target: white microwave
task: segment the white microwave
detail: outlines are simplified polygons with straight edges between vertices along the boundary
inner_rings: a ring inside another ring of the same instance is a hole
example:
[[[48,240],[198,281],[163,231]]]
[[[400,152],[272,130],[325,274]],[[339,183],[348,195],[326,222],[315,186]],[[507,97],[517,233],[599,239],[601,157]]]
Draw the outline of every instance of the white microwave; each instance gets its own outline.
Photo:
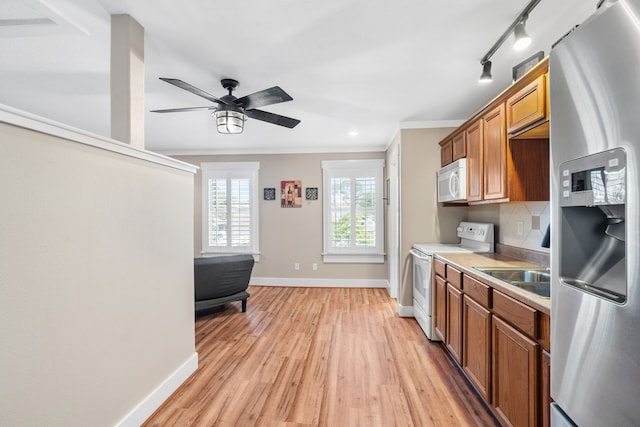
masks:
[[[440,169],[437,173],[438,197],[438,202],[464,202],[467,198],[467,159],[463,158],[456,161]]]

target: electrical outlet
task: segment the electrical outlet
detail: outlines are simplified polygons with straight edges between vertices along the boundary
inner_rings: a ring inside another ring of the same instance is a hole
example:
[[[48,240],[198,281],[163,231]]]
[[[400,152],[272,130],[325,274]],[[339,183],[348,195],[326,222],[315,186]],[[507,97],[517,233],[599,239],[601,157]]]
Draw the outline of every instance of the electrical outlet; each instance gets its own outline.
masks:
[[[524,222],[522,221],[518,221],[517,224],[517,232],[516,232],[518,236],[523,236],[524,232]]]
[[[312,265],[312,269],[313,271],[317,271],[318,267],[317,263],[313,263]]]
[[[297,262],[295,262],[294,265],[294,269],[296,270],[300,270],[300,264]]]

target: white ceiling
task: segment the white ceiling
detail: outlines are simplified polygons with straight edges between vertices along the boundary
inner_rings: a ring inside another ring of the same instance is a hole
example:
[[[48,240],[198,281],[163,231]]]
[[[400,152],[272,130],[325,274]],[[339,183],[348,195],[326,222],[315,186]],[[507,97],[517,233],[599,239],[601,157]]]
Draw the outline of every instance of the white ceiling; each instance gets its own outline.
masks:
[[[218,81],[226,77],[239,79],[238,97],[279,84],[295,100],[261,109],[302,120],[296,128],[290,129],[250,119],[242,135],[219,135],[207,111],[167,114],[145,113],[146,149],[169,154],[262,152],[320,152],[384,150],[399,128],[456,126],[511,84],[511,68],[541,49],[548,54],[552,43],[595,11],[596,0],[542,0],[530,16],[526,28],[535,41],[525,52],[514,52],[511,37],[492,58],[494,83],[479,85],[480,60],[526,5],[529,0],[460,0],[453,2],[426,0],[323,0],[246,0],[240,1],[186,0],[0,0],[0,103],[15,107],[102,135],[110,134],[109,89],[109,58],[110,14],[128,13],[145,28],[145,110],[208,105],[208,101],[163,82],[158,77],[178,78],[217,96],[227,94]]]

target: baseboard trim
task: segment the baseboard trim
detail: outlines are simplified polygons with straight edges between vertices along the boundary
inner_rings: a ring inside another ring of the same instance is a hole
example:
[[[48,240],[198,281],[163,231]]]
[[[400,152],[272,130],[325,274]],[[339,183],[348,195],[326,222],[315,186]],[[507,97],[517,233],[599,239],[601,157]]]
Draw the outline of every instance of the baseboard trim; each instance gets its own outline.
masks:
[[[261,286],[305,287],[318,287],[341,288],[388,288],[388,281],[384,279],[323,279],[301,278],[282,278],[260,277],[251,277],[250,281],[250,285]]]
[[[399,303],[397,305],[397,312],[400,317],[414,317],[414,307],[412,306],[404,306]]]
[[[397,299],[397,288],[392,291],[391,284],[388,280],[386,285],[388,293],[390,297],[390,298]]]
[[[128,414],[115,425],[119,427],[138,427],[152,415],[160,406],[198,367],[198,353],[194,352],[191,356],[144,399]]]

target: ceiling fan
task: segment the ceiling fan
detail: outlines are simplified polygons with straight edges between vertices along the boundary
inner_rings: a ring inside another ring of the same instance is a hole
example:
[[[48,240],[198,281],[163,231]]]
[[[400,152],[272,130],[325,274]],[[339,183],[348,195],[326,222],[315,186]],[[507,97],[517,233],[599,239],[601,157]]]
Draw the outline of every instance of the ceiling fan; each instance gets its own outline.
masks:
[[[161,113],[181,112],[199,110],[215,110],[212,114],[216,119],[218,133],[235,134],[241,133],[247,116],[251,118],[293,129],[301,121],[299,120],[257,109],[259,107],[290,101],[292,97],[279,87],[275,86],[237,99],[232,93],[238,86],[239,82],[233,79],[222,79],[221,84],[230,93],[219,98],[212,95],[190,84],[178,79],[159,77],[164,81],[208,100],[219,104],[212,106],[194,107],[154,110],[150,112]]]

